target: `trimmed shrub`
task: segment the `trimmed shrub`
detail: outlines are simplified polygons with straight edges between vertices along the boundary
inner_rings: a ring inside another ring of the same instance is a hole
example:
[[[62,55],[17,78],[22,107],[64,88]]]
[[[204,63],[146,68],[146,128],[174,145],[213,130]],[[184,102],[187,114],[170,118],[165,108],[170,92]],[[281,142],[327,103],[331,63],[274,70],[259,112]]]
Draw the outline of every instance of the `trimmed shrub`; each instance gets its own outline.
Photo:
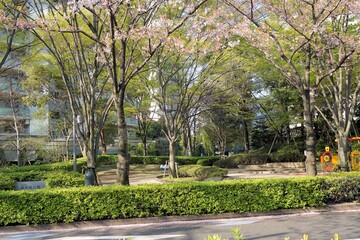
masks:
[[[223,158],[213,163],[215,164],[212,165],[222,168],[237,168],[240,163],[240,158],[235,156],[226,157],[228,158]]]
[[[326,201],[328,203],[338,203],[356,201],[360,201],[360,172],[352,172],[350,173],[332,174],[326,177],[324,183],[322,187],[322,191],[324,192]]]
[[[194,215],[203,214],[257,212],[271,211],[276,209],[312,207],[324,204],[324,194],[320,191],[323,180],[319,178],[300,178],[296,179],[272,179],[193,183],[184,183],[157,185],[145,185],[129,187],[116,185],[99,187],[86,187],[62,189],[44,189],[32,191],[0,191],[0,225],[25,224],[45,224],[49,223],[122,218],[132,218],[174,215]]]
[[[47,188],[62,188],[75,187],[79,187],[84,186],[85,182],[85,179],[83,174],[71,172],[47,172],[44,176]]]
[[[209,178],[219,177],[223,178],[227,174],[227,170],[222,169],[217,167],[208,166],[192,165],[185,165],[187,166],[180,167],[179,170],[179,176],[184,177],[194,177],[197,181],[202,181]]]
[[[269,162],[270,156],[266,154],[259,154],[255,155],[251,154],[242,154],[240,155],[234,155],[227,157],[215,162],[214,165],[215,166],[223,168],[237,168],[239,164],[244,165],[263,164]]]
[[[10,177],[0,173],[0,180],[1,178],[0,185],[0,190],[14,190],[16,182],[16,180],[15,180]]]
[[[99,155],[97,158],[96,166],[108,165],[112,165],[117,163],[116,162],[118,161],[118,156],[116,155]]]
[[[184,165],[186,166],[182,166],[178,168],[180,178],[181,177],[194,177],[195,173],[195,171],[201,168],[203,166],[197,165]]]
[[[50,188],[59,187],[65,188],[66,187],[73,187],[84,186],[85,181],[84,179],[84,175],[76,172],[54,171],[48,172],[50,171],[32,171],[26,172],[18,172],[0,173],[0,177],[1,181],[0,186],[0,190],[14,190],[16,182],[27,181],[37,181],[44,180],[46,183],[46,187]]]
[[[213,165],[215,162],[220,160],[220,157],[218,156],[214,156],[212,157],[205,157],[201,159],[200,159],[195,163],[202,166],[213,166]]]
[[[68,162],[63,162],[47,164],[36,165],[26,166],[14,166],[2,168],[0,168],[0,173],[3,172],[21,172],[42,171],[73,171],[73,161],[66,161]],[[84,158],[78,158],[77,161],[77,168],[80,173],[82,169],[82,168],[86,166],[86,159]]]

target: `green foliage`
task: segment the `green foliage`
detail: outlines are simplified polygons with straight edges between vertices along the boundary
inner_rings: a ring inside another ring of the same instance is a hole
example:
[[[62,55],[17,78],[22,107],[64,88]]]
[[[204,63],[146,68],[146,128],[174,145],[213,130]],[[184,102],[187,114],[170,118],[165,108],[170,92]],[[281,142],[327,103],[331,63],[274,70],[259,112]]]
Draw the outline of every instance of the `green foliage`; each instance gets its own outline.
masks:
[[[223,178],[226,174],[227,176],[227,170],[222,169],[217,167],[208,166],[194,165],[185,165],[187,166],[180,167],[179,170],[179,176],[182,177],[194,177],[196,180],[201,181],[206,179],[218,177]]]
[[[356,201],[360,201],[360,172],[353,172],[351,173],[347,173],[333,174],[325,178],[325,181],[322,187],[326,198],[326,202],[331,203],[336,203]]]
[[[166,160],[167,162],[169,158],[168,156],[131,156],[130,163],[131,164],[165,164]],[[206,161],[211,162],[218,160],[220,158],[217,156],[213,157],[187,156],[176,156],[176,162],[181,165],[195,164],[200,161],[202,160]],[[102,155],[98,157],[96,166],[106,165],[109,165],[116,164],[118,160],[118,156],[116,155]]]
[[[203,158],[199,160],[195,163],[202,166],[212,166],[216,161],[220,160],[220,157],[218,156],[213,156],[209,157],[201,157]]]
[[[16,180],[12,179],[11,177],[4,174],[1,174],[0,172],[0,180],[1,178],[0,185],[0,190],[14,190],[15,186]]]
[[[37,181],[44,180],[46,183],[46,187],[50,188],[61,187],[67,187],[84,186],[84,177],[82,174],[69,171],[38,171],[33,170],[29,171],[23,171],[0,173],[0,177],[1,181],[0,186],[0,190],[14,190],[15,182],[26,181]]]
[[[44,179],[46,183],[46,187],[49,188],[60,188],[75,187],[79,187],[84,186],[84,175],[76,172],[48,172],[44,175]]]
[[[264,164],[268,162],[270,158],[269,155],[265,154],[255,154],[257,155],[249,154],[241,154],[237,155],[234,155],[227,157],[215,162],[214,165],[215,166],[223,168],[236,168],[241,164],[245,164],[249,165],[254,164]]]
[[[304,153],[300,151],[293,145],[285,145],[277,149],[277,151],[271,154],[271,159],[275,162],[303,162],[305,158]]]
[[[38,165],[24,166],[18,167],[20,166],[14,166],[2,168],[0,168],[0,173],[3,172],[21,172],[42,171],[56,171],[60,170],[65,171],[73,171],[73,161],[65,161],[67,162],[63,162],[55,163]],[[86,166],[86,159],[84,158],[78,158],[77,161],[78,171],[80,172],[82,168]]]
[[[97,158],[96,166],[108,165],[112,165],[117,163],[116,162],[118,161],[118,156],[116,155],[99,155]]]
[[[141,185],[129,187],[117,185],[97,187],[88,187],[45,189],[33,191],[0,191],[0,225],[19,224],[33,224],[106,219],[147,217],[155,216],[211,214],[231,212],[235,213],[269,211],[277,209],[294,208],[302,208],[308,206],[318,206],[324,204],[324,196],[320,189],[322,181],[318,178],[298,178],[296,179],[273,179],[208,182],[200,182],[154,185]]]

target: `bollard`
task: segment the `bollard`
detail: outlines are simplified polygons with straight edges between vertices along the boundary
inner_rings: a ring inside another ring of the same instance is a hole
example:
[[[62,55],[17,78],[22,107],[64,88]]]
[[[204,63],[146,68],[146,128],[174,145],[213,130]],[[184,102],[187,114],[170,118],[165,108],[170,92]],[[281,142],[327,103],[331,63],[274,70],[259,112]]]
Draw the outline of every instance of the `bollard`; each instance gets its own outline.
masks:
[[[92,168],[88,168],[85,174],[85,186],[91,186],[95,185],[95,176]]]

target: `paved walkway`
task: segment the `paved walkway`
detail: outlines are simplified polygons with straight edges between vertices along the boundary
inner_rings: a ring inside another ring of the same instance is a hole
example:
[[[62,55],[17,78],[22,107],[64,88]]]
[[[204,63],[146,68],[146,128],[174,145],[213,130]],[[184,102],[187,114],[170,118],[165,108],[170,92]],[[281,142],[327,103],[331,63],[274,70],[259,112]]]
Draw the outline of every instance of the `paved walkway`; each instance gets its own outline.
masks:
[[[297,177],[301,177],[306,176],[305,172],[301,173],[297,172],[298,173],[285,173],[257,172],[245,172],[240,169],[228,169],[227,179],[243,179],[266,178],[282,178]],[[132,185],[145,184],[162,184],[165,182],[162,180],[163,172],[161,171],[158,172],[152,172],[152,173],[133,176],[132,177],[130,173],[130,184]],[[103,185],[113,184],[116,182],[115,179],[115,174],[112,179],[107,178],[107,180],[102,180]]]

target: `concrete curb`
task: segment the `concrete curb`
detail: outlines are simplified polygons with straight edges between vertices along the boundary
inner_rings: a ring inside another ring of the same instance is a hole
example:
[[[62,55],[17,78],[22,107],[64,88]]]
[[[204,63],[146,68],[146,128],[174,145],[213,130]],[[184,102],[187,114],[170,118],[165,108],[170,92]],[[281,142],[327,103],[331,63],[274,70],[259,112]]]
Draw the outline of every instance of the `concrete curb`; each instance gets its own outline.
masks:
[[[46,224],[36,225],[21,225],[0,227],[0,236],[5,234],[30,232],[45,231],[52,231],[75,230],[84,231],[90,228],[98,228],[122,226],[137,224],[151,224],[171,222],[191,221],[210,220],[234,218],[262,217],[267,216],[276,216],[298,214],[332,212],[360,211],[360,203],[344,203],[340,204],[334,204],[321,207],[309,207],[302,209],[282,209],[269,212],[249,213],[244,213],[238,214],[234,213],[216,214],[207,214],[195,216],[165,216],[161,217],[139,218],[126,219],[106,220],[88,221],[69,223]]]

